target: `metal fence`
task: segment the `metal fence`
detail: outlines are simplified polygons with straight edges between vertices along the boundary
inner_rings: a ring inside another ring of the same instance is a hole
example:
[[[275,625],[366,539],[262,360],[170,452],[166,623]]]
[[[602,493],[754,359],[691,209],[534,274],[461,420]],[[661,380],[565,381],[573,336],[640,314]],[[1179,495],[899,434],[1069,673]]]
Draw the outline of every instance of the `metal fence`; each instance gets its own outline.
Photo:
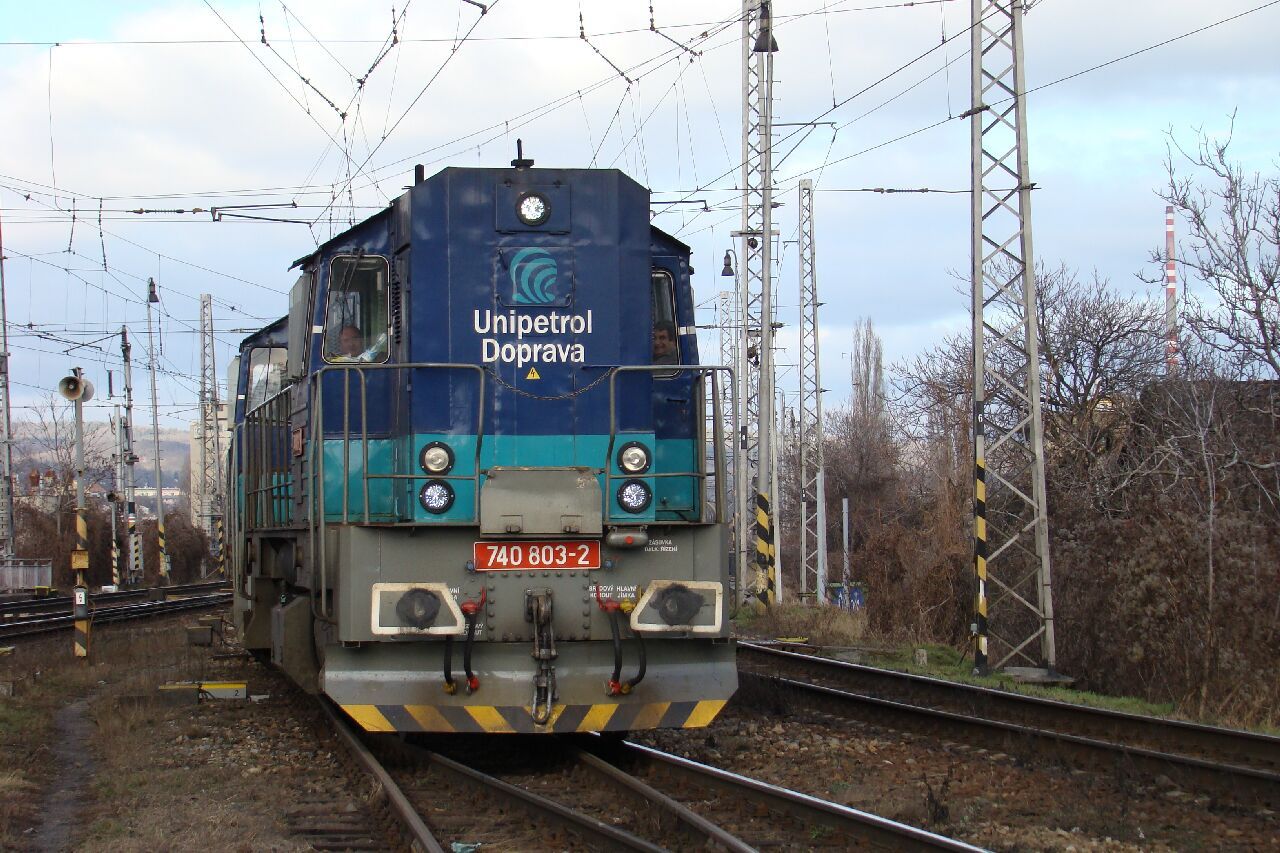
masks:
[[[27,590],[52,587],[52,561],[12,559],[14,560],[0,560],[0,590],[8,591]]]

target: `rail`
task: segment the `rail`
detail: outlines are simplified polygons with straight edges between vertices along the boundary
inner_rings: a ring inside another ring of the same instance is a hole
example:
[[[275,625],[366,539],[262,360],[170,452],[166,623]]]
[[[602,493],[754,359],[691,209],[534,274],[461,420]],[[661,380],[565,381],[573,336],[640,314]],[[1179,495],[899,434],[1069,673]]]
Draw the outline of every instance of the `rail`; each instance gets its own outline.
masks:
[[[338,734],[340,740],[357,762],[377,783],[376,790],[381,793],[392,813],[403,828],[417,850],[427,853],[444,853],[444,849],[440,844],[399,786],[367,747],[360,741],[359,737],[333,709],[331,703],[322,697],[318,701],[330,724]]]
[[[463,744],[424,738],[395,739],[362,733],[347,724],[328,700],[320,700],[343,743],[372,777],[385,802],[416,849],[577,849],[643,851],[650,853],[672,849],[716,849],[746,853],[756,850],[813,847],[832,849],[975,851],[979,848],[911,826],[649,748],[592,735],[519,739],[511,746],[490,740]]]
[[[960,841],[865,812],[634,743],[623,741],[610,761],[644,765],[657,774],[677,778],[714,791],[725,801],[747,804],[788,818],[796,826],[812,832],[820,829],[844,838],[848,849],[911,850],[978,851],[982,849]],[[824,840],[824,847],[833,844],[837,839]]]
[[[1078,768],[1140,773],[1149,777],[1164,775],[1191,788],[1209,791],[1225,799],[1259,803],[1271,808],[1280,805],[1280,773],[1270,765],[1274,751],[1280,739],[1087,707],[857,665],[743,643],[739,645],[740,683],[749,690],[758,683],[797,697],[804,707],[864,718],[894,728],[908,728],[957,740],[977,739],[999,751],[1030,753],[1038,759],[1052,758]],[[1183,741],[1202,737],[1201,744],[1217,743],[1211,758],[1188,753]],[[752,659],[777,666],[774,671],[761,672],[742,663]],[[1165,731],[1164,740],[1153,740],[1152,731]],[[1100,721],[1116,727],[1105,731]],[[860,691],[834,687],[824,681]]]
[[[128,621],[155,617],[180,612],[223,606],[231,601],[232,594],[228,592],[210,594],[166,601],[125,604],[108,608],[101,608],[91,611],[90,618],[94,624]],[[44,616],[29,620],[15,621],[0,625],[0,640],[34,636],[70,629],[74,626],[75,618],[71,613],[62,615]]]
[[[158,594],[166,596],[187,596],[211,592],[225,588],[229,584],[224,581],[216,581],[161,587],[140,588],[93,594],[89,597],[92,605],[99,606],[147,598]],[[50,613],[59,614],[71,612],[74,597],[67,595],[11,601],[0,603],[0,620],[11,620],[19,616]]]

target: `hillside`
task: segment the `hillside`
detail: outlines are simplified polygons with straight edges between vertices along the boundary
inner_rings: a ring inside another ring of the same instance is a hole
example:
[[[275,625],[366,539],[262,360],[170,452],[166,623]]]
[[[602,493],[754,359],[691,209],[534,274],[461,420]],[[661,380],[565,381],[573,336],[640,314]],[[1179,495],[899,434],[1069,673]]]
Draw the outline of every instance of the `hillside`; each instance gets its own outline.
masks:
[[[21,490],[30,471],[71,469],[74,460],[73,423],[69,415],[55,423],[23,420],[13,422],[14,443],[13,452],[14,471]],[[160,433],[160,452],[164,486],[184,485],[191,454],[189,430],[161,428]],[[116,450],[114,430],[108,422],[92,421],[85,424],[86,468],[109,475]],[[153,485],[154,444],[150,427],[143,429],[138,425],[135,429],[135,451],[139,459],[135,468],[135,481],[138,486],[148,487]]]

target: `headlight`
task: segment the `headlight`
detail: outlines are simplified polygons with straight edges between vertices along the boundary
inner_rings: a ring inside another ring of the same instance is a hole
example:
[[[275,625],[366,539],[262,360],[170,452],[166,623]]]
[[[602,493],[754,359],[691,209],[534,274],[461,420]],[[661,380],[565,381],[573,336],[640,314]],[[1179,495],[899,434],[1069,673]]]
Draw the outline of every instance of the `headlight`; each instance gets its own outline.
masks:
[[[517,201],[516,212],[521,222],[528,226],[536,226],[545,223],[549,217],[551,212],[550,204],[546,197],[540,193],[534,192],[528,192],[521,195]]]
[[[454,465],[454,454],[449,446],[441,442],[432,442],[421,450],[419,458],[420,466],[425,473],[440,475],[446,474]]]
[[[650,456],[648,451],[640,442],[630,442],[620,449],[617,456],[617,463],[620,469],[629,474],[640,474],[648,470],[650,466]]]
[[[633,513],[641,513],[649,506],[652,495],[650,489],[644,482],[637,480],[627,480],[619,488],[617,492],[617,500],[624,510]]]
[[[706,601],[704,597],[681,584],[675,584],[662,591],[656,598],[654,604],[661,619],[671,626],[691,624]]]
[[[441,604],[440,597],[433,591],[421,588],[412,588],[398,599],[395,608],[397,617],[409,626],[420,630],[430,627],[438,616]]]
[[[447,512],[452,505],[455,497],[453,490],[445,481],[433,480],[426,483],[419,492],[419,502],[426,511],[438,515]]]

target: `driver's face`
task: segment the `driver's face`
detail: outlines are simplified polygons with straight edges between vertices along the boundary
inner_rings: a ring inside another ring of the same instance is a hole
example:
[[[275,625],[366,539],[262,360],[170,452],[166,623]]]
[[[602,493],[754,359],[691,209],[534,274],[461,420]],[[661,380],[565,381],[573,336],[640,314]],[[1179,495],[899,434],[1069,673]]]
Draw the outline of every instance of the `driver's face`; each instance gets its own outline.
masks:
[[[349,328],[345,328],[340,332],[339,345],[342,354],[351,357],[357,356],[364,350],[363,338],[357,329]]]
[[[654,330],[652,346],[653,355],[657,357],[669,355],[673,350],[673,346],[674,342],[665,329]]]

